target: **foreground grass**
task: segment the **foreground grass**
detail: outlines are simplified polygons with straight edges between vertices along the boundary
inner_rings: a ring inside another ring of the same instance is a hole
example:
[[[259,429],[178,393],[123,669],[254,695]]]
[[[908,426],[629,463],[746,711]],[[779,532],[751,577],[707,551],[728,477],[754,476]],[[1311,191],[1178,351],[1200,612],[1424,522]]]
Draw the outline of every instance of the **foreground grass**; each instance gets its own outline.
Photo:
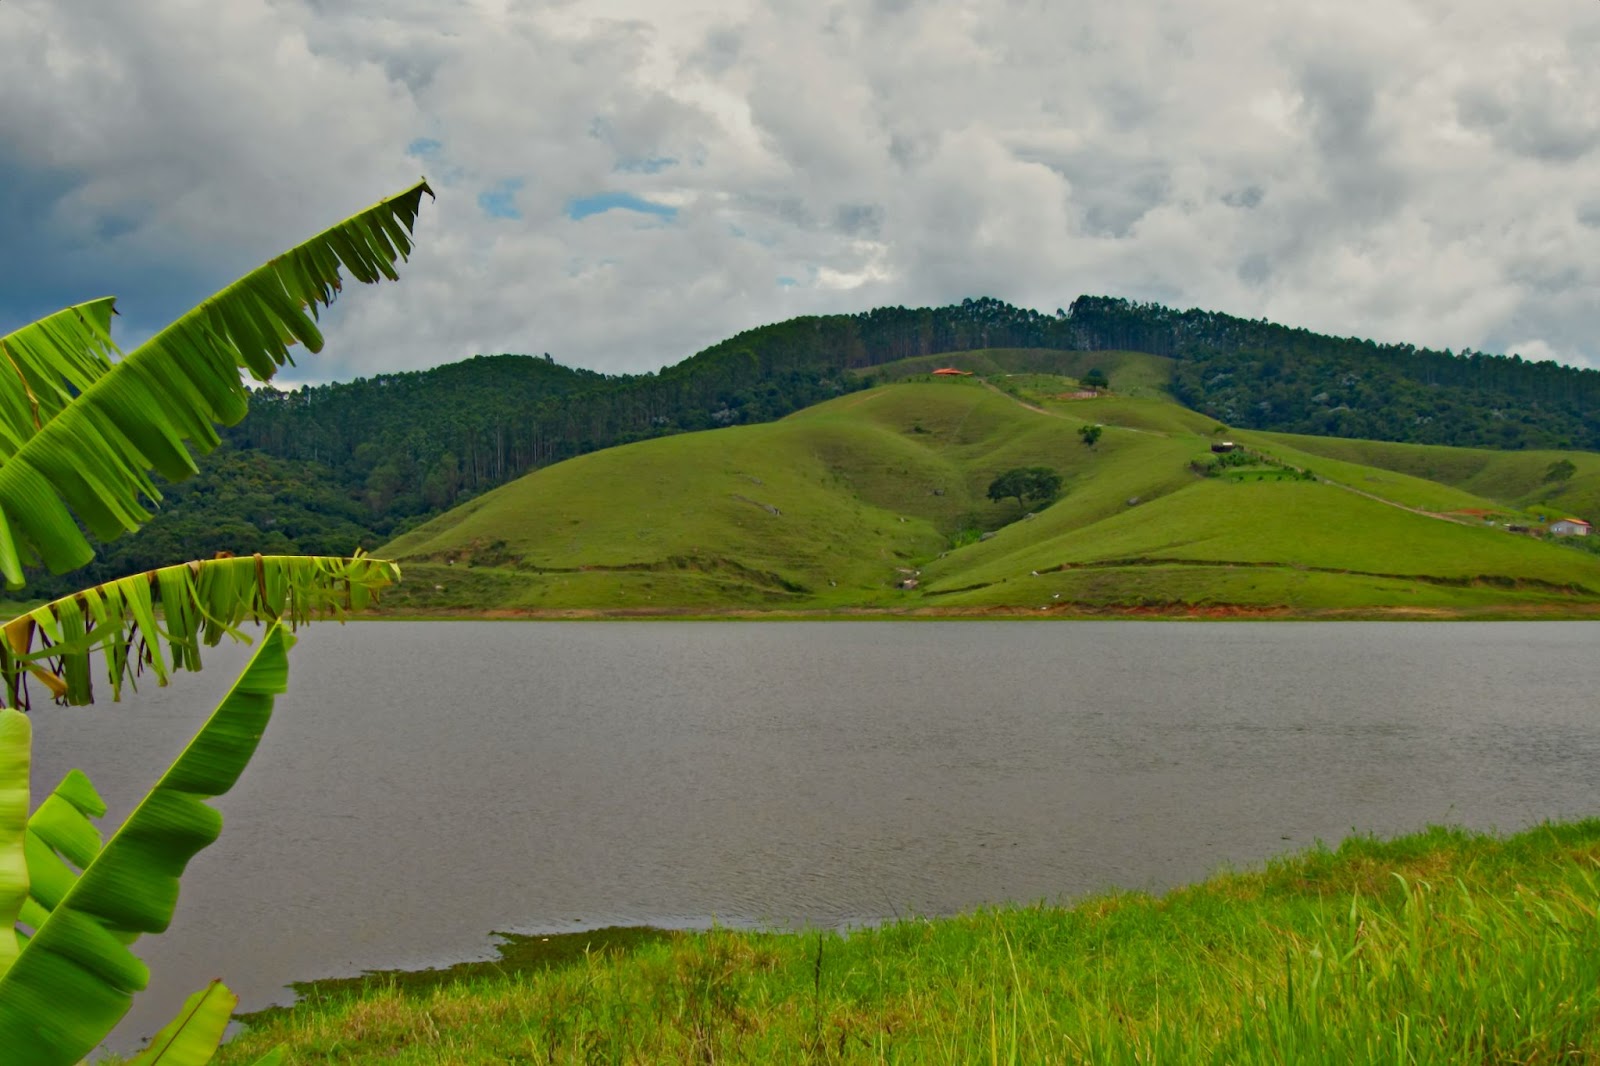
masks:
[[[480,1063],[545,1062],[1372,1062],[1556,1063],[1600,1061],[1600,820],[1544,826],[1504,839],[1440,829],[1387,842],[1359,838],[1156,897],[1121,892],[1069,907],[1018,907],[932,921],[912,920],[848,934],[699,933],[599,938],[593,950],[473,969],[311,986],[296,1008],[267,1012],[224,1050],[221,1063],[248,1062],[275,1043],[287,1046],[290,1062]]]

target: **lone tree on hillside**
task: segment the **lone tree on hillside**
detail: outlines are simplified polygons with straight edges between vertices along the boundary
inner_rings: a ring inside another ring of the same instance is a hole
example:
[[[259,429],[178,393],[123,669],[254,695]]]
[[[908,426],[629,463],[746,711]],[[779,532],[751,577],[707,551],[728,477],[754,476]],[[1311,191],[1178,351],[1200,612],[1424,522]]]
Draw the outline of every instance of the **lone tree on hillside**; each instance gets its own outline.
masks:
[[[1027,502],[1046,502],[1054,500],[1060,491],[1062,478],[1059,474],[1047,467],[1038,466],[1025,468],[1014,468],[1003,473],[990,483],[987,493],[988,498],[997,503],[1008,498],[1017,498],[1019,509],[1025,509]]]
[[[1085,387],[1097,390],[1109,389],[1109,381],[1107,376],[1100,368],[1092,368],[1081,380],[1081,384]]]
[[[1079,426],[1078,433],[1084,444],[1092,449],[1103,434],[1103,425],[1097,424]]]
[[[1568,459],[1562,459],[1550,464],[1543,479],[1544,483],[1555,483],[1569,480],[1576,472],[1576,466]]]

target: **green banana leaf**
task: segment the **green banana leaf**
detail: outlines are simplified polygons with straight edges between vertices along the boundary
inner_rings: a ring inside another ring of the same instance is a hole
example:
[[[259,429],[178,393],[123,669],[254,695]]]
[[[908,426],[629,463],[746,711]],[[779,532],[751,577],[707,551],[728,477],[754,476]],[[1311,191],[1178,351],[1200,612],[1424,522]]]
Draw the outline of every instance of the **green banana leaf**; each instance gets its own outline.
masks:
[[[104,845],[27,940],[0,979],[0,1044],[7,1066],[66,1066],[87,1056],[126,1012],[134,994],[148,985],[149,971],[126,946],[132,936],[163,931],[172,919],[181,873],[195,853],[216,839],[221,827],[221,814],[203,801],[231,789],[256,748],[276,697],[287,683],[287,647],[294,639],[281,623],[272,623],[239,680],[192,741],[126,821]],[[0,837],[0,853],[15,843],[15,825]],[[0,712],[4,728],[15,731],[16,712]],[[0,779],[8,788],[19,776],[15,770]],[[11,754],[20,747],[9,743],[3,751]]]
[[[318,616],[341,617],[345,611],[366,608],[380,589],[399,581],[397,565],[359,554],[353,557],[250,556],[183,563],[108,582],[45,605],[0,626],[0,673],[9,705],[30,706],[29,679],[43,684],[58,701],[74,705],[94,702],[91,653],[101,651],[113,699],[120,698],[123,684],[147,668],[163,686],[174,669],[199,670],[201,645],[214,646],[226,635],[248,640],[236,627],[247,620],[284,620],[295,626]]]
[[[154,1037],[146,1048],[129,1062],[128,1066],[203,1066],[210,1061],[222,1039],[238,999],[220,980],[216,980],[188,998],[177,1016]]]
[[[118,351],[110,336],[110,319],[115,312],[112,298],[104,298],[65,309],[0,338],[0,361],[9,366],[11,374],[0,374],[0,463],[9,458],[30,437],[62,411],[79,394],[113,368],[112,356]]]
[[[13,931],[29,896],[29,873],[27,867],[25,843],[29,800],[29,769],[31,753],[31,724],[25,715],[8,708],[0,708],[0,975],[9,969],[18,955],[22,943]]]
[[[110,361],[109,300],[77,306],[4,337],[0,350],[18,378],[8,397],[0,387],[0,574],[12,590],[24,586],[23,565],[38,562],[59,574],[88,564],[94,554],[77,521],[104,541],[138,528],[149,516],[145,501],[160,501],[150,470],[174,481],[196,470],[189,444],[205,452],[220,443],[214,423],[233,424],[245,415],[248,397],[240,369],[265,382],[290,359],[289,347],[298,342],[314,353],[323,346],[315,315],[336,297],[344,272],[364,284],[397,277],[394,264],[410,255],[412,231],[423,194],[433,192],[424,181],[341,222],[263,265],[198,305],[121,360]]]
[[[27,822],[25,847],[28,881],[28,898],[21,908],[20,922],[27,927],[37,929],[70,890],[80,871],[90,865],[103,846],[102,835],[91,819],[103,817],[108,808],[83,771],[73,769],[36,809]]]

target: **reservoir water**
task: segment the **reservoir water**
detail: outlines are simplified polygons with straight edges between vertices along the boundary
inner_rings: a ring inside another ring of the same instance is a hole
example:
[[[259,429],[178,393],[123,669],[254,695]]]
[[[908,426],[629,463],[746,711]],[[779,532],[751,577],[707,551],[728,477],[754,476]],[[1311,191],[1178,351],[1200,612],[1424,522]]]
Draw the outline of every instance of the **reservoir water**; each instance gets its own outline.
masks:
[[[286,981],[487,957],[491,931],[565,931],[609,924],[834,926],[1011,901],[1064,900],[1107,887],[1159,889],[1356,831],[1389,834],[1441,823],[1511,831],[1542,820],[1600,813],[1600,663],[1594,623],[447,623],[316,624],[291,653],[291,684],[242,783],[219,802],[227,820],[221,840],[191,863],[172,930],[138,945],[156,977],[114,1042],[124,1049],[168,1019],[188,991],[222,975],[251,1008],[287,1000]],[[36,709],[36,788],[51,785],[72,765],[86,769],[121,818],[154,780],[231,682],[245,654],[228,646],[209,653],[205,672],[89,709]]]

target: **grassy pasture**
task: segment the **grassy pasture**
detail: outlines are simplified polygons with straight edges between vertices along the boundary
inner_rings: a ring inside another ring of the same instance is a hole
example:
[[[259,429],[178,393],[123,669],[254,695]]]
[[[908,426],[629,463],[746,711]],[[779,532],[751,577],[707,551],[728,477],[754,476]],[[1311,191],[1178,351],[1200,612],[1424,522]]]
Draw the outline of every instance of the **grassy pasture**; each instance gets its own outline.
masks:
[[[1492,605],[1537,607],[1600,600],[1600,556],[1430,514],[1476,510],[1513,513],[1505,497],[1478,495],[1463,484],[1526,488],[1506,471],[1543,474],[1552,458],[1449,453],[1459,485],[1353,459],[1389,447],[1256,432],[1226,434],[1265,459],[1203,479],[1189,467],[1210,460],[1216,423],[1165,399],[1116,393],[1082,400],[1053,400],[1074,383],[1060,374],[1024,368],[996,386],[979,378],[914,378],[836,398],[773,423],[669,437],[594,453],[532,473],[415,529],[383,549],[404,563],[412,580],[388,601],[391,610],[626,611],[917,609],[1232,605],[1305,611],[1411,607],[1473,612]],[[1014,500],[989,501],[987,484],[1004,469],[1048,466],[1064,479],[1061,498],[1027,516]],[[1159,360],[1097,360],[1110,375],[1165,372]],[[1573,455],[1580,489],[1591,468],[1600,484],[1600,456]],[[1106,426],[1096,446],[1085,447],[1077,431],[1091,422]],[[1046,600],[1029,580],[1034,570],[1053,575]],[[1010,352],[987,352],[971,358],[1018,365]],[[894,587],[908,577],[919,583],[911,592]],[[1299,479],[1305,468],[1331,484]]]
[[[996,585],[1058,568],[1102,564],[1187,564],[1191,566],[1275,566],[1304,571],[1328,571],[1422,583],[1420,602],[1429,602],[1439,583],[1523,584],[1587,596],[1600,592],[1600,565],[1590,555],[1524,537],[1422,517],[1322,484],[1300,481],[1241,481],[1210,479],[1187,486],[1152,505],[1129,508],[1093,524],[1019,542],[1014,549],[968,565],[949,557],[929,569],[929,592]],[[1312,585],[1299,597],[1277,601],[1292,606],[1313,606],[1323,585]]]
[[[1258,434],[1264,438],[1272,438],[1307,453],[1437,482],[1518,510],[1555,517],[1571,512],[1581,517],[1600,518],[1600,454],[1574,451],[1505,451],[1278,434]],[[1569,460],[1577,470],[1567,481],[1546,482],[1545,478],[1552,463]]]

